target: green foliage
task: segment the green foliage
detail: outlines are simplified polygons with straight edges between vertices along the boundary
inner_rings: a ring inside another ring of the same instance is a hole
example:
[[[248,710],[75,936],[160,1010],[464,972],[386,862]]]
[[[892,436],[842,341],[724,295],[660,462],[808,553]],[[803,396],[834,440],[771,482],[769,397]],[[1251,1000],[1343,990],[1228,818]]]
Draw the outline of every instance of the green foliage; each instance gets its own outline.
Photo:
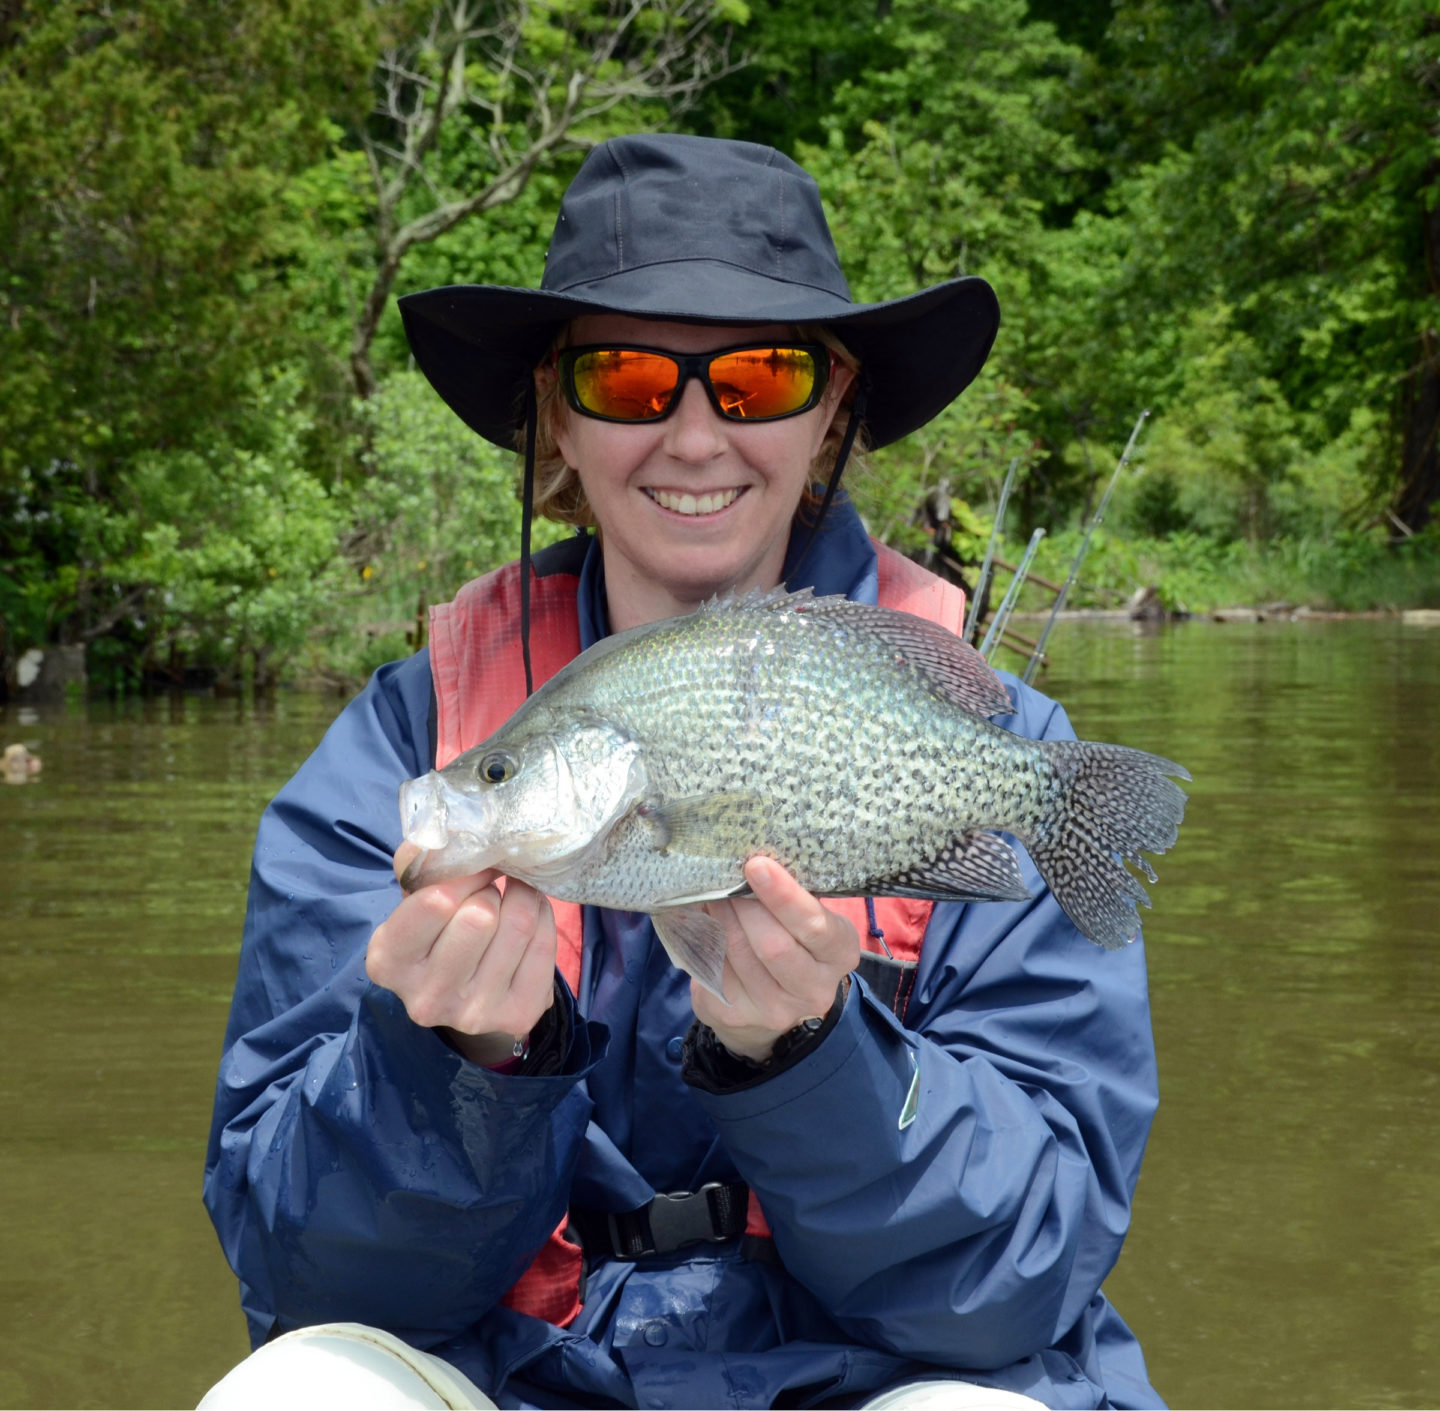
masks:
[[[544,256],[561,196],[582,159],[573,154],[532,177],[525,190],[512,201],[486,213],[484,218],[463,223],[408,253],[396,295],[456,283],[488,283],[535,288],[543,274]],[[383,374],[409,367],[411,357],[394,301],[379,325],[376,343],[376,361]]]
[[[1256,544],[1276,533],[1274,491],[1287,479],[1300,451],[1295,418],[1274,380],[1260,374],[1253,341],[1229,330],[1230,310],[1223,308],[1197,313],[1180,344],[1184,379],[1171,411],[1164,415],[1145,446],[1145,464],[1175,491],[1176,507],[1184,523],[1219,540],[1243,537]]]
[[[1011,460],[1018,457],[1026,464],[1032,448],[1025,420],[1032,409],[1021,391],[992,366],[985,369],[969,390],[931,423],[903,441],[873,454],[865,471],[845,481],[872,534],[904,550],[922,549],[930,542],[919,522],[918,511],[926,495],[944,486],[950,497],[992,513]]]
[[[464,582],[515,557],[520,542],[521,510],[518,489],[518,458],[473,434],[438,398],[420,373],[394,374],[360,410],[368,447],[364,454],[366,477],[343,496],[346,521],[353,526],[350,554],[377,601],[412,608],[421,596],[430,602],[447,601]],[[564,532],[560,527],[540,520],[533,531],[536,548],[553,541]]]
[[[222,0],[202,6],[164,0],[138,8],[57,2],[20,8],[0,52],[0,261],[0,557],[27,565],[27,589],[6,596],[7,653],[47,638],[94,641],[126,619],[129,593],[106,574],[143,528],[129,486],[143,454],[194,452],[238,434],[247,379],[293,344],[290,321],[299,293],[286,282],[286,261],[298,238],[280,200],[291,173],[321,154],[334,115],[352,110],[365,73],[369,31],[340,0]]]
[[[304,645],[314,624],[325,616],[341,582],[337,549],[344,520],[332,496],[305,467],[303,447],[310,420],[301,405],[301,380],[292,369],[249,379],[238,436],[192,448],[141,453],[123,471],[113,510],[106,510],[104,532],[111,551],[97,566],[96,577],[110,595],[133,605],[126,619],[143,634],[146,666],[158,673],[176,665],[214,670],[223,677],[245,668],[263,680],[273,679]]]
[[[749,62],[710,88],[699,103],[693,129],[701,133],[758,142],[793,154],[800,143],[822,143],[833,94],[842,84],[862,81],[876,54],[877,28],[883,8],[871,0],[752,0],[741,35]]]
[[[1081,149],[1054,121],[1068,70],[1078,56],[1049,26],[1028,21],[1023,0],[898,0],[872,29],[864,77],[839,84],[829,101],[823,145],[800,144],[796,157],[816,175],[829,207],[839,251],[857,299],[894,298],[931,282],[978,272],[998,281],[1030,263],[1030,248],[1047,207],[1071,195],[1071,175],[1085,164]]]
[[[0,204],[0,245],[5,261],[0,317],[8,328],[0,353],[0,371],[9,390],[0,413],[0,473],[60,457],[100,468],[137,446],[176,440],[211,422],[258,345],[280,337],[288,310],[282,265],[289,238],[276,209],[288,172],[319,148],[330,111],[350,102],[364,26],[339,26],[339,0],[295,5],[219,3],[196,7],[174,0],[115,12],[62,0],[24,10],[15,42],[0,55],[0,151],[8,154]]]
[[[1249,402],[1253,377],[1267,379],[1266,397],[1291,414],[1298,453],[1311,456],[1364,420],[1390,420],[1399,413],[1395,391],[1434,366],[1418,355],[1436,316],[1433,277],[1426,272],[1425,217],[1440,191],[1434,115],[1440,79],[1436,42],[1440,24],[1426,0],[1333,0],[1302,7],[1270,1],[1242,6],[1205,6],[1170,0],[1123,0],[1102,51],[1106,66],[1091,62],[1084,99],[1111,175],[1108,193],[1069,228],[1051,233],[1049,266],[1085,272],[1042,317],[1072,330],[1071,351],[1054,369],[1088,404],[1118,417],[1148,404],[1161,416],[1183,407],[1194,375],[1187,361],[1196,324],[1224,309],[1228,334],[1246,350],[1228,375],[1240,405]],[[1388,490],[1379,449],[1366,468],[1372,489]],[[1099,317],[1076,321],[1072,295]]]
[[[403,371],[385,379],[374,396],[357,405],[363,475],[337,495],[337,513],[347,527],[344,548],[345,590],[333,600],[329,614],[312,630],[308,666],[330,679],[354,684],[385,662],[411,653],[418,643],[416,628],[429,605],[449,600],[466,581],[516,557],[520,541],[519,461],[473,434],[438,398],[420,373]],[[559,525],[537,520],[531,534],[536,550],[566,533]]]
[[[993,504],[1011,458],[1035,462],[1042,399],[1022,358],[1026,292],[1039,276],[1034,264],[1047,213],[1071,200],[1089,158],[1061,121],[1064,93],[1079,52],[1059,39],[1051,26],[1031,20],[1021,0],[899,0],[866,24],[862,65],[853,68],[839,36],[831,43],[834,67],[848,73],[825,98],[821,143],[798,142],[796,157],[818,178],[839,250],[855,298],[867,302],[905,295],[922,286],[967,274],[982,274],[1001,290],[1006,323],[985,375],[952,407],[908,441],[877,456],[877,474],[854,492],[875,531],[905,547],[920,547],[924,539],[911,522],[921,498],[944,480],[961,499]]]
[[[971,272],[999,290],[1005,321],[989,367],[956,405],[849,481],[872,530],[910,550],[927,545],[916,509],[928,494],[948,492],[961,553],[979,557],[1007,464],[1023,461],[1005,555],[1016,560],[1032,526],[1049,528],[1037,571],[1063,580],[1089,509],[1142,407],[1154,415],[1087,559],[1074,603],[1108,606],[1151,581],[1173,607],[1282,598],[1350,608],[1435,600],[1440,573],[1433,532],[1391,543],[1395,508],[1420,525],[1440,484],[1425,409],[1440,401],[1433,271],[1440,264],[1439,23],[1430,0],[1318,0],[1313,4],[1103,0],[715,0],[705,43],[738,24],[751,62],[707,90],[699,49],[665,51],[669,11],[641,6],[612,50],[621,11],[607,0],[495,6],[456,49],[437,0],[157,0],[142,7],[55,0],[0,9],[0,667],[32,643],[83,642],[117,682],[191,666],[260,678],[330,660],[358,672],[404,650],[417,609],[516,551],[515,461],[469,434],[412,369],[391,293],[455,282],[536,283],[559,198],[587,146],[619,130],[665,125],[776,143],[815,172],[856,298],[878,300]],[[428,147],[421,103],[454,50],[458,100]],[[535,162],[462,219],[449,218],[546,132]],[[577,74],[590,99],[554,130]]]
[[[1440,536],[1430,530],[1394,547],[1377,531],[1344,530],[1327,539],[1286,535],[1256,546],[1239,539],[1221,540],[1184,528],[1153,539],[1100,529],[1094,535],[1066,604],[1069,608],[1115,610],[1142,588],[1153,585],[1167,610],[1200,614],[1224,607],[1284,605],[1338,611],[1391,611],[1401,607],[1440,605]],[[1070,528],[1045,537],[1032,567],[1035,574],[1057,584],[1065,582],[1080,546],[1082,531]],[[1054,595],[1032,583],[1021,591],[1018,608],[1023,611],[1049,612]],[[1004,540],[999,555],[1014,564],[1025,549],[1023,541]],[[996,592],[1008,588],[1008,575],[1001,573]]]

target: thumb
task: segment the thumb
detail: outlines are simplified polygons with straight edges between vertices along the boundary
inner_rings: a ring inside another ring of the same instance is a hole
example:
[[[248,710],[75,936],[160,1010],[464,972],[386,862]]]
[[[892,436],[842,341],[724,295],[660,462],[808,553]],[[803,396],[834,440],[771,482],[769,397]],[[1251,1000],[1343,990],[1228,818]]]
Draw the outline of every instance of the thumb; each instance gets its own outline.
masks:
[[[403,841],[395,852],[393,864],[395,875],[398,881],[403,875],[410,862],[421,853],[422,849],[412,842]]]

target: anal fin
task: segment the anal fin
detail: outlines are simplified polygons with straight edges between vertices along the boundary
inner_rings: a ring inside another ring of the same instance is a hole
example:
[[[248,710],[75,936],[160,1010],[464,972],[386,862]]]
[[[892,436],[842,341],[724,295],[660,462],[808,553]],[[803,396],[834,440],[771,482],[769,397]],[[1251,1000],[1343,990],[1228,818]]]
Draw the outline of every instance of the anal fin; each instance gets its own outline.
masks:
[[[871,883],[873,894],[919,898],[928,900],[966,902],[1015,901],[1028,900],[1032,895],[1022,878],[1014,849],[995,833],[977,832],[956,838],[933,858],[906,871]]]
[[[672,962],[725,1003],[729,1003],[724,994],[723,985],[726,950],[726,933],[722,924],[703,911],[687,907],[673,907],[655,911],[650,915],[657,935]]]

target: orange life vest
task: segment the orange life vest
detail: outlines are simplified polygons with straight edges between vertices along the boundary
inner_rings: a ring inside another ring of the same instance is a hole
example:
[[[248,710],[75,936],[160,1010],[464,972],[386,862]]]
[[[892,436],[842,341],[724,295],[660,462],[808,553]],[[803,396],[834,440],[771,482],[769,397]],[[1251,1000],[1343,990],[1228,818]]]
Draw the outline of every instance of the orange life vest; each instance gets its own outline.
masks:
[[[430,608],[430,653],[436,705],[436,769],[491,736],[527,698],[520,632],[520,564],[512,563],[465,585],[451,602]],[[577,555],[570,544],[537,554],[533,563],[530,606],[532,677],[537,690],[580,652]],[[566,1236],[567,1216],[503,1300],[506,1306],[565,1327],[580,1313],[582,1253]],[[958,635],[963,624],[964,592],[876,541],[879,603],[936,622]],[[875,923],[904,980],[912,979],[933,903],[901,898],[874,899]],[[583,911],[579,904],[553,901],[558,943],[557,964],[573,992],[579,992],[583,944]],[[865,898],[827,900],[826,906],[850,918],[862,938],[874,937]],[[746,1234],[767,1236],[770,1231],[752,1191]],[[900,1015],[909,992],[902,984],[893,1000]]]

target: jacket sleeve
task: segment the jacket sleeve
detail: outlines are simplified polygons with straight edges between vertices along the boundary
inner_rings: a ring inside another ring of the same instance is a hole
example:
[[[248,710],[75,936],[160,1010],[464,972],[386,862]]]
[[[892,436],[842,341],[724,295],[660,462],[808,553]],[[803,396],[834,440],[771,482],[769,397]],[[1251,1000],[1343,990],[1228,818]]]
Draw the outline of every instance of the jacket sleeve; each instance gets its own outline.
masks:
[[[363,960],[370,933],[401,899],[390,861],[400,839],[397,785],[430,767],[427,734],[430,688],[424,656],[384,669],[335,722],[318,748],[266,811],[259,826],[237,982],[220,1068],[205,1176],[204,1196],[227,1257],[242,1282],[242,1300],[257,1344],[275,1330],[339,1319],[379,1324],[424,1345],[455,1334],[496,1304],[558,1223],[590,1109],[579,1079],[592,1063],[601,1032],[577,1020],[559,1077],[500,1076],[467,1063],[432,1032],[411,1023],[397,997],[367,979]]]
[[[1055,1345],[1077,1323],[1118,1256],[1157,1095],[1142,942],[1107,954],[1079,934],[1022,855],[1022,868],[1034,896],[1028,903],[935,907],[904,1027],[862,985],[854,985],[836,1028],[803,1061],[758,1086],[726,1094],[696,1093],[719,1126],[728,1151],[759,1197],[784,1264],[858,1341],[930,1363],[972,1369],[997,1368]],[[1060,708],[1018,686],[1023,706],[1011,729],[1043,738],[1075,738]]]

